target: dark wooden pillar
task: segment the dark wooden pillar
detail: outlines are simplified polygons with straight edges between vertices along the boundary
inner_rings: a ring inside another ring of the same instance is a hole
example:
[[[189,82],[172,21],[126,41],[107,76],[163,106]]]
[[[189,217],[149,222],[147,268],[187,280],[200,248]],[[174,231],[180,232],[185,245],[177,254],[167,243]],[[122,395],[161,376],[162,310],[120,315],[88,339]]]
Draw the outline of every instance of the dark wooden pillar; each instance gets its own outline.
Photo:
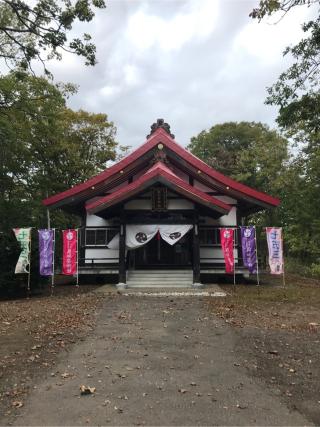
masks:
[[[85,265],[85,247],[86,227],[86,214],[84,213],[82,213],[81,219],[81,223],[79,231],[79,238],[78,242],[79,246],[79,264],[80,266]]]
[[[199,220],[198,215],[196,212],[194,216],[193,227],[193,283],[198,284],[200,283],[200,252],[199,231]]]
[[[238,206],[236,206],[236,219],[237,223],[236,226],[235,233],[237,233],[237,240],[238,260],[238,267],[243,265],[242,247],[241,242],[241,237],[240,226],[245,225],[244,222],[245,224],[244,218],[243,218]]]
[[[126,239],[126,222],[125,211],[123,207],[122,210],[120,218],[120,226],[119,247],[119,283],[126,283],[126,243],[125,245]]]

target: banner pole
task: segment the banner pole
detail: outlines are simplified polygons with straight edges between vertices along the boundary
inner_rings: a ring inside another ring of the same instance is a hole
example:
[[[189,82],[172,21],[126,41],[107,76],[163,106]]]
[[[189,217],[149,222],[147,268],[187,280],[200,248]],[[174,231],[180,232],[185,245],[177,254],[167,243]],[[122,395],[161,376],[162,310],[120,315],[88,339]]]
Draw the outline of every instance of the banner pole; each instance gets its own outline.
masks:
[[[27,298],[31,297],[30,296],[30,285],[31,267],[31,244],[32,228],[30,228],[29,241],[29,269],[28,274],[27,291]]]
[[[257,269],[256,267],[257,273],[257,286],[261,285],[260,284],[259,273],[259,263],[258,259],[257,244],[256,227],[257,226],[254,226],[255,240],[255,249],[256,257],[256,261]]]
[[[234,286],[236,285],[236,281],[235,264],[235,244],[236,238],[237,228],[234,228],[233,245],[233,268],[234,276],[233,274],[234,278],[233,276],[234,282]]]
[[[76,257],[77,262],[77,266],[76,283],[76,287],[79,288],[79,252],[78,248],[79,244],[79,230],[77,227],[76,231],[77,235],[77,250],[76,254],[77,258]]]
[[[281,227],[281,246],[282,256],[283,272],[283,286],[284,288],[286,284],[285,281],[285,268],[284,257],[284,253],[283,236],[283,230]]]
[[[51,286],[51,296],[53,295],[54,289],[54,278],[55,260],[55,233],[56,229],[54,227],[53,230],[53,246],[52,263],[52,269]]]

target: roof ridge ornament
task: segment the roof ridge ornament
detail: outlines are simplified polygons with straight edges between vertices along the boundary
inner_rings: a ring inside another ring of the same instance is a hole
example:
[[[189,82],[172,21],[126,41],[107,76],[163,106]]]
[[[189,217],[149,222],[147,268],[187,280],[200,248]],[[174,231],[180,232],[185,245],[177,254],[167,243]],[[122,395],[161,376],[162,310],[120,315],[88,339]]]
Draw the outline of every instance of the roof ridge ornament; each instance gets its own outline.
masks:
[[[161,128],[165,130],[173,140],[175,137],[176,136],[172,134],[170,129],[170,125],[167,123],[163,121],[165,120],[161,118],[156,120],[158,121],[154,123],[151,126],[151,131],[149,135],[147,135],[147,139],[149,139],[154,132],[158,129]]]

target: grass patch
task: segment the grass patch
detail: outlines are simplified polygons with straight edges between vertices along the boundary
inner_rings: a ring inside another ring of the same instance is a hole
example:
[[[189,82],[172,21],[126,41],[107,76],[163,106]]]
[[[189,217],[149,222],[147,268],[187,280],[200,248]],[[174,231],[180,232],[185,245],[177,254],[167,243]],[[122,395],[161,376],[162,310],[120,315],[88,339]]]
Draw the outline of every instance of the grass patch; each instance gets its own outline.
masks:
[[[281,278],[265,278],[262,282],[266,284],[262,286],[249,285],[223,286],[223,289],[228,293],[226,298],[207,300],[208,307],[211,312],[236,326],[249,326],[267,328],[282,328],[294,330],[310,330],[314,331],[320,329],[320,285],[319,281],[289,275],[287,278],[287,283],[285,287],[281,286]]]

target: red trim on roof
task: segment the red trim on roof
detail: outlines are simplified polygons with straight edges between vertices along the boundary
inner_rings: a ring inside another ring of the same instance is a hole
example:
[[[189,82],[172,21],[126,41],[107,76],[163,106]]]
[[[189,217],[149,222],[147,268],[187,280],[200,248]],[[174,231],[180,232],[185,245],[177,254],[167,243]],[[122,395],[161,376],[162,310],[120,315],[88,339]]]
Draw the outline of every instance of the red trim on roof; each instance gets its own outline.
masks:
[[[147,152],[160,142],[177,154],[183,159],[203,173],[217,181],[221,184],[245,195],[249,196],[266,204],[273,206],[279,206],[280,200],[238,182],[224,175],[212,168],[182,147],[171,138],[163,129],[159,128],[153,134],[145,143],[126,157],[114,165],[92,178],[81,184],[75,186],[63,192],[59,193],[44,200],[43,204],[47,206],[53,205],[64,199],[83,192],[118,173]]]
[[[178,192],[182,190],[185,196],[193,200],[195,199],[202,204],[208,205],[209,204],[211,208],[220,212],[227,213],[231,210],[231,206],[213,197],[208,195],[200,190],[193,187],[178,177],[164,165],[160,161],[137,180],[125,187],[120,189],[117,191],[101,198],[86,205],[86,209],[89,213],[93,213],[121,202],[136,193],[141,191],[142,187],[146,187],[152,184],[150,181],[163,179],[168,183],[174,184],[176,191]]]
[[[159,131],[154,133],[146,142],[120,161],[104,171],[88,180],[69,189],[57,194],[43,200],[43,205],[49,206],[54,204],[66,198],[71,197],[86,190],[92,187],[118,173],[147,152],[147,151],[151,149],[159,142],[157,137],[160,130],[164,133],[167,133],[159,128]]]
[[[174,151],[189,163],[198,168],[202,172],[224,185],[232,189],[262,201],[273,206],[278,206],[280,203],[280,199],[271,196],[265,193],[261,192],[243,184],[236,181],[231,178],[224,175],[211,167],[178,144],[173,141],[168,140],[168,142],[164,144],[173,151]]]
[[[178,178],[176,174],[168,167],[163,163],[160,161],[158,161],[149,169],[145,172],[145,174],[149,173],[156,169],[160,169],[168,173],[169,173]]]

